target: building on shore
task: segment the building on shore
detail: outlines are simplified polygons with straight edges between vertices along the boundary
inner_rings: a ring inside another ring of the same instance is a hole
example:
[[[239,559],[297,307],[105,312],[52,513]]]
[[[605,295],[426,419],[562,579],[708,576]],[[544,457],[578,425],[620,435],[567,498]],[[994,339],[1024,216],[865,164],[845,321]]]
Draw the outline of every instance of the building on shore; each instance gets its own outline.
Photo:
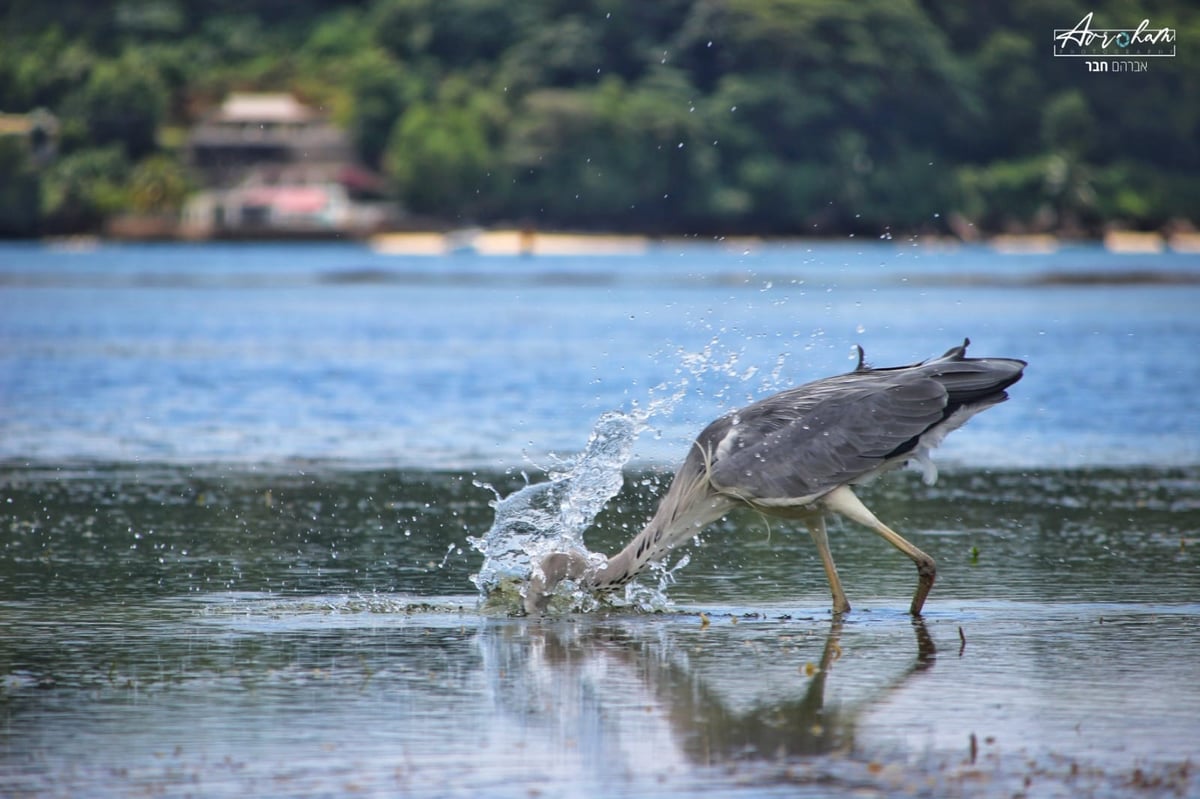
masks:
[[[234,93],[190,132],[186,145],[187,164],[204,188],[188,199],[182,215],[182,235],[193,238],[318,237],[365,236],[390,224],[395,215],[395,207],[383,199],[383,179],[356,163],[349,138],[322,114],[288,94],[260,94]]]

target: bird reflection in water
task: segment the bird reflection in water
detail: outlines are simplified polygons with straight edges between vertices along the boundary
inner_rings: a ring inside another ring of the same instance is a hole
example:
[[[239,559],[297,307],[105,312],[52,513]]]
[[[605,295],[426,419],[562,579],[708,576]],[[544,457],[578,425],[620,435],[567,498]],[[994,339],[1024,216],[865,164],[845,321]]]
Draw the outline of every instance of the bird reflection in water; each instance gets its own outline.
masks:
[[[479,643],[495,703],[526,739],[573,753],[581,767],[616,773],[685,769],[689,767],[853,752],[855,725],[861,714],[934,664],[936,645],[920,619],[911,619],[916,644],[914,657],[893,675],[861,692],[853,702],[826,704],[826,688],[837,678],[839,659],[854,657],[843,649],[843,621],[833,619],[818,658],[812,663],[805,650],[817,643],[811,639],[798,650],[784,645],[788,629],[765,635],[760,622],[714,626],[706,630],[646,624],[645,620],[568,622],[529,625],[501,621],[480,631]]]
[[[856,719],[865,707],[904,684],[913,674],[932,667],[936,649],[923,623],[918,619],[912,622],[917,641],[917,656],[908,668],[878,688],[878,694],[849,708],[841,705],[827,707],[825,700],[826,684],[841,654],[842,621],[832,621],[819,661],[815,664],[803,694],[796,698],[740,712],[725,706],[715,694],[703,690],[689,691],[686,679],[668,678],[662,682],[672,687],[667,698],[678,716],[681,731],[690,727],[684,748],[694,761],[709,764],[740,757],[755,758],[826,754],[851,748]]]

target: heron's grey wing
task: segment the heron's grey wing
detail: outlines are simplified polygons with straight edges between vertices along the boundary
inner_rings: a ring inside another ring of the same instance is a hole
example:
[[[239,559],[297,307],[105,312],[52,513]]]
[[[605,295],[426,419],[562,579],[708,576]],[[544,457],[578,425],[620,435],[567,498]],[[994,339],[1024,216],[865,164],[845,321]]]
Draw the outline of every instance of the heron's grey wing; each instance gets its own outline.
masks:
[[[845,483],[851,482],[874,470],[915,442],[916,438],[943,419],[948,393],[938,381],[911,372],[889,375],[867,373],[836,378],[771,397],[718,421],[702,434],[698,444],[709,452],[711,481],[718,490],[758,505],[802,505]]]

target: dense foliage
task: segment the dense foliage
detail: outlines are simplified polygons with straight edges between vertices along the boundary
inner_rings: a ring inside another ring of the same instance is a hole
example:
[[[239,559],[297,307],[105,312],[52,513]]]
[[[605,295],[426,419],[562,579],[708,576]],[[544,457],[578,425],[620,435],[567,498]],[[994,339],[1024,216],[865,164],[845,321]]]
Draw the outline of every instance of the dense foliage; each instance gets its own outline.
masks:
[[[59,156],[47,165],[32,165],[8,136],[0,141],[0,233],[87,229],[115,211],[177,209],[189,185],[179,149],[188,127],[232,90],[290,90],[351,130],[361,161],[385,175],[396,197],[412,212],[452,224],[493,223],[671,232],[847,233],[888,231],[1042,229],[1093,233],[1109,222],[1148,227],[1200,216],[1200,13],[1182,0],[1163,0],[1147,12],[1118,0],[972,4],[945,0],[383,0],[9,0],[0,12],[0,111],[12,113],[46,107],[61,120]],[[1082,60],[1052,57],[1052,30],[1072,27],[1091,10],[1097,27],[1134,27],[1148,14],[1154,27],[1176,27],[1178,57],[1150,59],[1146,74],[1089,74]]]

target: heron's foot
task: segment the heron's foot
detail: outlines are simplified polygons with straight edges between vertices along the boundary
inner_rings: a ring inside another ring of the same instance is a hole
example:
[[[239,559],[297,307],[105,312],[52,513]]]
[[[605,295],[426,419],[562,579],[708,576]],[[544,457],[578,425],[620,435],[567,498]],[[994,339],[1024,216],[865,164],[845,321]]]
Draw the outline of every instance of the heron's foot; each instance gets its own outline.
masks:
[[[589,560],[579,553],[553,553],[543,558],[531,577],[525,593],[524,604],[525,610],[528,615],[540,616],[544,613],[558,584],[565,579],[578,580],[586,574],[590,566]]]
[[[936,576],[936,564],[932,558],[922,553],[920,557],[915,558],[918,574],[918,585],[910,607],[910,614],[915,617],[919,617],[926,599],[934,583]]]

